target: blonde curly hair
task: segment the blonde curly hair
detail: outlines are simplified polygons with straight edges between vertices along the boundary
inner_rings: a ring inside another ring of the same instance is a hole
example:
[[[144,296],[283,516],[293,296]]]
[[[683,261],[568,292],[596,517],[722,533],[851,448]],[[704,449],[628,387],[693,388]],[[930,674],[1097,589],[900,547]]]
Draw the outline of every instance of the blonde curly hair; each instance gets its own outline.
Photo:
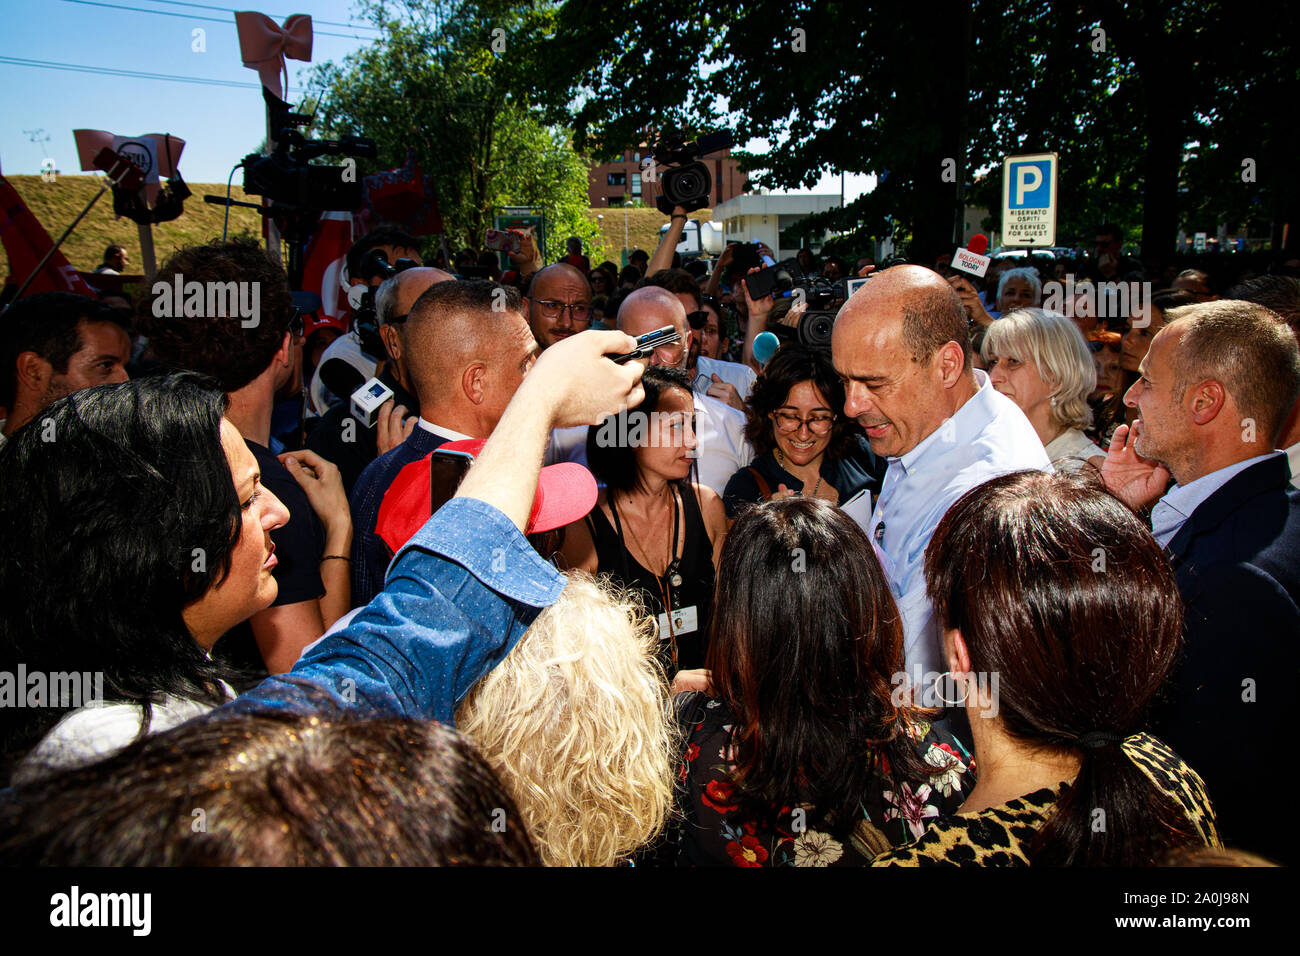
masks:
[[[505,660],[474,686],[456,710],[456,726],[469,736],[513,797],[546,866],[610,866],[659,834],[671,809],[676,735],[666,681],[655,656],[656,625],[629,593],[605,580],[574,572],[558,601],[540,614]]]

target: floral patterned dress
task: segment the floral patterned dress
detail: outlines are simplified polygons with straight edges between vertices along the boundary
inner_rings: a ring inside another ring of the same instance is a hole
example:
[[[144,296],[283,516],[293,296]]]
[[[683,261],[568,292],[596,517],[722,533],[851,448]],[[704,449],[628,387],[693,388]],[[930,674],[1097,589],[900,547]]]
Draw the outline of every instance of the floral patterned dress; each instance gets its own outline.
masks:
[[[678,776],[678,805],[667,844],[657,857],[660,863],[680,865],[781,866],[866,866],[878,854],[921,837],[931,820],[956,813],[974,784],[975,764],[969,753],[955,737],[926,723],[914,724],[912,736],[926,763],[934,767],[933,775],[919,785],[904,783],[897,787],[885,776],[874,777],[860,805],[861,815],[843,837],[834,836],[831,821],[815,818],[811,802],[774,808],[768,821],[747,820],[740,812],[730,772],[734,765],[733,714],[721,700],[701,696],[686,715],[687,742]]]

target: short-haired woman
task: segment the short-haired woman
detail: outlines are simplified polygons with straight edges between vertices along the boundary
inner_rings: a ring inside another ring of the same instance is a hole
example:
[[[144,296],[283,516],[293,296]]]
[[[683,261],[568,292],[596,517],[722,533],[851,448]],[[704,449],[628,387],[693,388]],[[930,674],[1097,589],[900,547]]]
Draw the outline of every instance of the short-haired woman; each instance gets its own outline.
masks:
[[[476,684],[456,710],[456,723],[471,739],[510,791],[546,866],[612,866],[658,834],[672,806],[673,738],[668,724],[668,691],[655,658],[658,642],[655,625],[632,596],[575,571],[557,602],[543,611],[504,660]]]
[[[994,389],[1010,398],[1026,414],[1057,470],[1076,472],[1089,465],[1099,471],[1107,453],[1091,442],[1084,433],[1093,418],[1087,400],[1096,385],[1096,371],[1089,348],[1075,324],[1062,315],[1040,309],[1015,309],[987,328],[981,350],[988,365],[989,378]]]
[[[817,496],[762,503],[743,512],[733,526],[723,552],[708,658],[713,690],[680,695],[676,707],[687,736],[680,772],[679,807],[661,858],[682,865],[787,866],[864,865],[882,851],[917,838],[930,820],[956,811],[970,789],[975,769],[962,745],[912,704],[904,667],[903,635],[897,607],[867,535],[847,514]]]
[[[758,376],[746,405],[746,437],[757,455],[751,465],[736,472],[725,486],[723,500],[728,516],[733,518],[744,504],[796,495],[822,498],[832,503],[845,503],[864,490],[878,493],[886,463],[872,452],[856,422],[843,416],[844,391],[827,352],[789,343],[781,347]]]
[[[1149,708],[1180,656],[1184,613],[1173,571],[1160,545],[1134,513],[1086,477],[1020,471],[991,480],[965,494],[942,518],[926,551],[926,585],[942,627],[945,659],[968,713],[980,777],[958,815],[935,821],[915,843],[880,856],[874,865],[1022,866],[1027,865],[1158,865],[1180,847],[1219,846],[1213,811],[1200,777],[1160,740],[1143,732]]]

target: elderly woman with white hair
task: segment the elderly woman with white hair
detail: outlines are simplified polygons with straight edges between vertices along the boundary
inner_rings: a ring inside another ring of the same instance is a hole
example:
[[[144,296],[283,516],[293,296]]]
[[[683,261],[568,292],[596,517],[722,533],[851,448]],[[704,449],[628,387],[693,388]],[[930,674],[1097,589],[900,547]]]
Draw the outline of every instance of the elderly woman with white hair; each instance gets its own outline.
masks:
[[[1042,284],[1038,271],[1032,267],[1018,267],[1004,271],[998,280],[996,296],[996,309],[992,311],[986,309],[984,299],[965,276],[955,275],[948,280],[960,297],[970,319],[981,326],[988,326],[996,319],[1015,309],[1039,307],[1042,299]]]
[[[1106,453],[1083,434],[1092,421],[1087,399],[1096,386],[1096,369],[1088,346],[1075,324],[1061,314],[1036,308],[1013,309],[987,328],[981,349],[992,386],[1019,406],[1034,427],[1057,471],[1078,472],[1088,465],[1100,471]]]

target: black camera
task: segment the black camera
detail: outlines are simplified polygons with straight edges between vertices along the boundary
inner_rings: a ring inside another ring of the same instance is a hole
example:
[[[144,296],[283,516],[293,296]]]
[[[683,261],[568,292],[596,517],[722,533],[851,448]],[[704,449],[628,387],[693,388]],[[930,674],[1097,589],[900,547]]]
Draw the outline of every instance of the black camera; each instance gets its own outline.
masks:
[[[350,277],[363,279],[368,287],[359,306],[353,314],[353,328],[359,338],[362,351],[378,361],[388,357],[380,332],[375,303],[375,297],[378,286],[370,284],[377,277],[381,283],[405,270],[419,265],[414,259],[400,258],[390,265],[383,250],[378,248],[370,251],[362,261],[356,277]]]
[[[776,296],[776,305],[768,320],[768,329],[784,342],[793,339],[806,347],[830,351],[834,323],[839,309],[847,298],[845,282],[833,281],[819,275],[805,273],[795,259],[789,259],[745,277],[745,284],[751,298],[755,299],[768,295]],[[808,307],[801,316],[793,333],[780,319],[799,301],[805,301]]]
[[[311,123],[311,117],[291,112],[288,104],[264,89],[263,94],[268,106],[268,118],[275,149],[270,155],[250,154],[243,159],[245,192],[302,211],[342,210],[355,211],[363,202],[363,187],[358,175],[345,176],[349,169],[341,166],[309,165],[310,160],[329,155],[374,158],[378,155],[374,140],[353,136],[345,136],[338,140],[309,140],[297,127]]]
[[[689,212],[709,206],[712,178],[707,167],[698,157],[733,146],[733,137],[729,131],[720,131],[703,136],[696,142],[686,143],[682,134],[676,130],[666,130],[659,144],[651,147],[651,160],[656,168],[654,177],[660,184],[660,194],[656,201],[657,209],[669,216],[677,205]]]

